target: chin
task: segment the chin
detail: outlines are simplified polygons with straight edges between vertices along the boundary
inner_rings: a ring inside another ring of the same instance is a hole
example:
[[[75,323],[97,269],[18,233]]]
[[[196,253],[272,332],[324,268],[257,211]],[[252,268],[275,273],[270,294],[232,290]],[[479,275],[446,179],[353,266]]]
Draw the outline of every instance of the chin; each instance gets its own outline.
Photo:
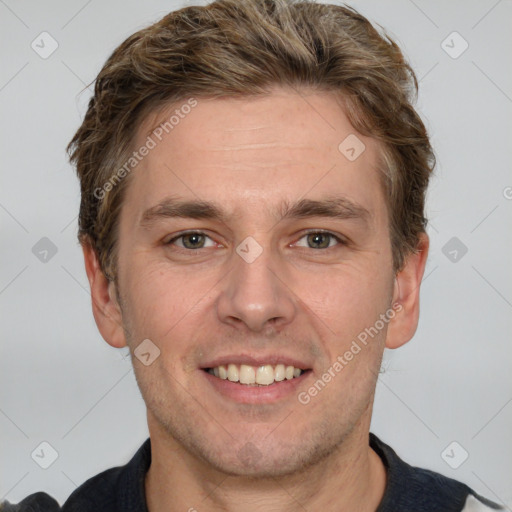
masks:
[[[248,441],[244,443],[240,441],[233,442],[228,446],[214,446],[210,443],[201,445],[189,446],[190,451],[210,467],[229,476],[261,479],[283,477],[297,474],[321,461],[334,451],[331,443],[318,442],[311,444],[312,439],[308,439],[309,443],[304,443],[304,438],[297,438],[293,444],[282,439],[273,439],[271,443]]]
[[[304,464],[299,460],[278,458],[277,459],[275,453],[271,455],[256,451],[253,444],[248,444],[248,446],[244,447],[236,454],[236,458],[227,458],[210,460],[206,459],[204,460],[215,469],[220,472],[233,477],[240,477],[258,479],[275,478],[295,474],[299,471],[304,468]]]

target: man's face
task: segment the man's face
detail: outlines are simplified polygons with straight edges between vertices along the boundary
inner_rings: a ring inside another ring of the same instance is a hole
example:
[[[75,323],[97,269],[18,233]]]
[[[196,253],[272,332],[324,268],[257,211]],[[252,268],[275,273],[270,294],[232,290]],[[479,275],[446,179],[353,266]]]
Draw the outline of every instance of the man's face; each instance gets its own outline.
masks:
[[[360,427],[368,429],[374,390],[386,333],[386,324],[349,360],[333,369],[364,329],[371,327],[391,307],[394,281],[387,209],[376,166],[378,146],[374,140],[358,135],[367,148],[353,162],[337,148],[354,131],[333,95],[277,89],[270,95],[260,98],[203,100],[158,143],[132,173],[122,209],[119,230],[119,286],[126,339],[132,351],[147,338],[160,349],[160,355],[147,367],[134,357],[136,376],[148,409],[150,433],[164,437],[216,468],[236,475],[287,474],[320,460]],[[298,400],[326,372],[331,368],[331,379],[305,404]],[[170,112],[141,126],[134,147],[140,147],[155,124],[170,117],[177,105]],[[180,202],[214,203],[222,217],[212,216],[209,208],[180,208],[180,216],[175,216]],[[237,379],[267,381],[284,378],[266,386],[233,382]],[[299,377],[286,379],[287,365],[303,370]],[[326,210],[336,204],[338,216],[327,215]],[[323,209],[310,201],[326,202]]]

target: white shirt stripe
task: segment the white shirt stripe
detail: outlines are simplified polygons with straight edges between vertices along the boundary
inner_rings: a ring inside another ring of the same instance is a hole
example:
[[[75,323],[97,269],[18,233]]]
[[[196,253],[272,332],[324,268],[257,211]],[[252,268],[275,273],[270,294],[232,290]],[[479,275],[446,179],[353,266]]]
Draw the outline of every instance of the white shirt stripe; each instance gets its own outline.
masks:
[[[487,506],[480,501],[472,495],[470,494],[467,499],[464,507],[461,512],[489,512],[495,510]]]

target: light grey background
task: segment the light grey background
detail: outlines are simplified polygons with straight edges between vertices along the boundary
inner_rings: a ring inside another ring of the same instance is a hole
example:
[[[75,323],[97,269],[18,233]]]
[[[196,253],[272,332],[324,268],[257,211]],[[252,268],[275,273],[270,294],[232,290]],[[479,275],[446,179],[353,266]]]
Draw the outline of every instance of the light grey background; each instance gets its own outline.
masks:
[[[88,285],[76,236],[79,189],[75,174],[67,162],[64,149],[82,119],[90,93],[85,86],[91,82],[112,50],[133,32],[185,3],[159,0],[141,2],[82,0],[48,2],[0,0],[0,33],[2,56],[0,71],[0,121],[2,153],[0,207],[2,232],[0,276],[2,355],[0,361],[0,420],[1,444],[0,498],[16,502],[36,490],[45,490],[62,502],[79,484],[103,469],[126,463],[147,435],[144,408],[126,352],[112,349],[101,339],[92,317]],[[379,380],[372,430],[411,464],[426,467],[463,481],[490,498],[512,507],[512,349],[510,336],[512,325],[511,219],[512,215],[512,143],[511,0],[435,0],[352,1],[351,5],[384,27],[400,44],[420,78],[419,110],[428,125],[439,161],[428,197],[431,251],[422,290],[422,314],[415,340],[401,349],[385,353],[384,371]],[[58,248],[56,254],[43,263],[31,249],[44,236]],[[46,30],[60,46],[45,60],[31,48],[32,40],[47,52],[52,42],[39,34]],[[51,460],[51,450],[37,447],[46,440],[59,455],[47,470],[37,465]],[[456,246],[443,248],[453,236],[468,248],[465,256]],[[470,45],[458,58],[452,58],[465,44],[455,31]],[[456,469],[451,468],[463,459],[466,450],[470,456]]]

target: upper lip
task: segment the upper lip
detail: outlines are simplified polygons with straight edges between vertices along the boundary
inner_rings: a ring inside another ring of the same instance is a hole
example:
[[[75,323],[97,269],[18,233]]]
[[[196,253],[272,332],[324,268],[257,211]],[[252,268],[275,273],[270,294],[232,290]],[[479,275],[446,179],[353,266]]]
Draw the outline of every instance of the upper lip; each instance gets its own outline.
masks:
[[[282,364],[305,370],[311,368],[311,365],[294,357],[276,354],[270,354],[265,356],[259,355],[238,354],[236,355],[232,354],[230,355],[220,356],[201,364],[201,369],[214,368],[222,365],[226,366],[230,364],[234,364],[238,365],[243,364],[257,367],[265,365],[273,365]]]

